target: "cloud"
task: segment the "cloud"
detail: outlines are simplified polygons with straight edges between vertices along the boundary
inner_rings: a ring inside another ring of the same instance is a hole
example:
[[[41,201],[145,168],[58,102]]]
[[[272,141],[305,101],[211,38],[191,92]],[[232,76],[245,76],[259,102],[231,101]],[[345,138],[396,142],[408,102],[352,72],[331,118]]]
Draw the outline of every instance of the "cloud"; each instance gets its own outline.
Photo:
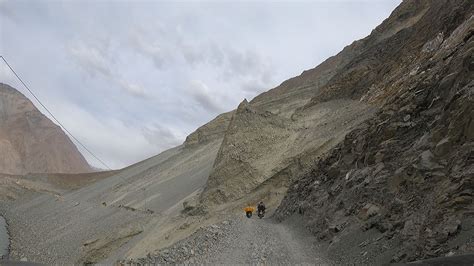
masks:
[[[69,53],[77,64],[87,73],[93,78],[95,78],[99,75],[106,79],[111,85],[115,85],[121,88],[125,92],[133,96],[144,98],[148,96],[146,90],[139,84],[128,81],[120,75],[115,73],[114,69],[115,65],[111,63],[115,61],[110,56],[106,56],[110,53],[106,45],[100,48],[80,42],[78,42],[69,46]],[[98,44],[102,44],[99,40]]]
[[[113,167],[122,167],[154,155],[169,147],[180,144],[185,136],[223,111],[231,111],[244,97],[249,99],[287,79],[315,66],[326,58],[335,54],[355,39],[362,38],[381,22],[400,1],[394,0],[353,3],[337,1],[287,2],[234,2],[230,5],[213,2],[141,2],[125,3],[113,1],[64,2],[0,0],[0,50],[20,75],[61,121],[87,146]],[[0,79],[22,89],[7,70],[0,67]],[[86,155],[95,166],[100,166]]]
[[[142,27],[136,27],[131,30],[129,40],[132,47],[140,54],[153,61],[154,65],[160,70],[176,66],[193,69],[202,68],[212,69],[215,77],[221,79],[226,82],[232,80],[240,83],[241,79],[250,77],[259,80],[260,83],[264,83],[267,87],[272,83],[275,68],[268,56],[264,56],[257,50],[248,48],[244,49],[237,46],[225,44],[220,44],[213,40],[197,40],[191,37],[180,27],[165,30],[163,26],[156,26],[157,30],[153,27],[146,29]]]
[[[130,47],[143,56],[150,59],[154,64],[156,68],[161,69],[168,63],[172,60],[172,49],[170,50],[168,46],[170,45],[170,39],[169,37],[173,38],[173,36],[167,36],[163,26],[157,23],[152,23],[149,28],[145,28],[145,26],[140,25],[130,28],[128,35],[128,40]],[[162,38],[166,38],[163,42]]]
[[[79,42],[75,43],[69,47],[69,53],[82,68],[84,70],[94,78],[98,73],[104,75],[102,76],[110,77],[112,76],[111,69],[109,64],[109,60],[104,56],[104,51],[86,44]]]
[[[240,85],[242,89],[245,93],[254,95],[257,93],[262,92],[267,88],[264,82],[263,84],[262,81],[257,79],[251,79],[249,80],[243,81]]]
[[[257,93],[269,88],[273,82],[275,68],[270,59],[265,58],[261,55],[254,51],[250,50],[243,51],[229,50],[228,55],[227,65],[220,77],[222,79],[226,81],[231,80],[238,84],[239,88],[245,93],[247,97],[254,97]]]
[[[164,150],[180,144],[185,138],[173,133],[165,127],[160,128],[155,124],[147,125],[142,128],[132,124],[128,124],[116,118],[105,117],[92,114],[81,107],[71,104],[57,103],[57,109],[63,112],[58,112],[58,117],[75,136],[108,165],[114,169],[120,168],[137,162],[144,159],[155,155]],[[95,166],[103,167],[89,154],[80,147],[78,147],[89,162]],[[84,129],[84,125],[87,125],[87,130]]]
[[[255,50],[249,49],[244,50],[232,47],[221,46],[213,42],[208,42],[204,44],[201,44],[197,43],[180,43],[178,51],[188,64],[194,67],[200,65],[206,65],[214,69],[218,76],[220,78],[228,82],[230,79],[237,80],[244,78],[251,77],[269,85],[272,80],[274,67],[271,61],[268,57],[265,57]]]
[[[276,67],[274,67],[271,60],[265,57],[258,52],[250,49],[245,50],[241,50],[231,47],[223,47],[211,42],[205,45],[195,44],[181,44],[180,51],[181,55],[192,68],[206,68],[212,70],[214,79],[219,80],[224,84],[233,84],[232,90],[245,92],[245,97],[254,97],[258,91],[260,92],[271,87],[275,75],[274,71]],[[210,111],[222,110],[222,108],[213,108],[211,102],[217,102],[209,100],[212,98],[209,94],[220,94],[215,90],[211,90],[202,82],[198,82],[194,81],[192,88],[198,90],[193,94],[202,104],[207,103],[207,106],[212,106],[206,109]]]
[[[157,124],[153,124],[142,129],[142,133],[148,142],[159,150],[163,150],[171,148],[179,145],[182,143],[184,136],[178,136],[178,134],[172,131],[169,127],[161,126]]]
[[[13,86],[18,83],[17,82],[16,78],[9,68],[6,66],[2,59],[0,59],[0,82],[8,84],[12,86]]]
[[[126,80],[121,79],[117,81],[120,85],[121,89],[122,88],[128,93],[134,96],[144,98],[148,96],[145,89],[142,87],[140,85],[127,82]]]
[[[272,86],[275,75],[275,68],[268,56],[264,55],[258,50],[220,43],[211,39],[197,39],[181,27],[172,27],[166,28],[159,24],[156,26],[152,25],[147,28],[140,26],[131,28],[128,39],[131,47],[141,56],[151,61],[159,73],[173,74],[180,79],[191,80],[188,84],[180,85],[188,87],[185,91],[196,107],[210,114],[216,115],[220,112],[230,110],[234,100],[240,101],[243,97],[252,98],[258,93]],[[190,108],[190,112],[195,112],[196,108]]]
[[[15,19],[15,15],[11,8],[11,7],[8,6],[9,2],[11,2],[12,1],[4,0],[0,0],[0,15],[2,15],[2,18],[8,18],[13,20]]]
[[[206,49],[201,49],[195,46],[187,44],[182,43],[181,45],[180,43],[180,48],[179,52],[186,62],[192,66],[196,66],[201,63],[206,62],[210,59],[206,52]]]
[[[228,67],[226,70],[226,75],[229,76],[234,75],[247,76],[252,74],[260,69],[264,65],[259,56],[255,51],[247,50],[242,52],[235,50],[227,50],[228,58]]]
[[[169,59],[167,53],[162,45],[160,45],[160,42],[156,40],[147,40],[146,35],[143,31],[143,29],[136,29],[131,33],[129,38],[131,46],[140,54],[151,59],[156,67],[161,70],[166,64]]]
[[[223,107],[219,103],[219,99],[213,91],[209,89],[209,87],[203,82],[199,80],[192,80],[189,85],[189,91],[190,95],[194,100],[194,101],[198,103],[200,107],[210,112],[214,113],[223,111]]]

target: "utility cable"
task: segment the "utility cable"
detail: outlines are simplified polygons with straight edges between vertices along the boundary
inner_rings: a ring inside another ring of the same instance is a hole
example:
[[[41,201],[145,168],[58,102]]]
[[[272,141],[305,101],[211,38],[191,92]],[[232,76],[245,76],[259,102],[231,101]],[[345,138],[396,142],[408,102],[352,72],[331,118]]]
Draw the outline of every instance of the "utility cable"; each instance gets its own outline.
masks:
[[[25,83],[19,76],[2,55],[0,55],[0,57],[16,77],[21,83],[30,93],[36,100],[46,111],[64,130],[66,132],[85,150],[98,161],[109,170],[112,170],[106,163],[97,156],[83,144],[65,127],[39,99]]]
[[[0,56],[0,57],[15,76],[20,82],[29,92],[36,100],[46,111],[64,130],[66,132],[85,150],[98,161],[109,170],[112,170],[109,166],[89,149],[83,144],[64,126],[52,113],[40,100],[33,92],[25,83],[10,65],[5,58],[1,55]],[[119,178],[123,180],[125,184],[131,185],[131,183],[124,178],[118,174]],[[143,188],[145,197],[144,200],[145,202],[144,211],[147,211],[146,206],[146,188]],[[126,191],[128,192],[128,188]]]

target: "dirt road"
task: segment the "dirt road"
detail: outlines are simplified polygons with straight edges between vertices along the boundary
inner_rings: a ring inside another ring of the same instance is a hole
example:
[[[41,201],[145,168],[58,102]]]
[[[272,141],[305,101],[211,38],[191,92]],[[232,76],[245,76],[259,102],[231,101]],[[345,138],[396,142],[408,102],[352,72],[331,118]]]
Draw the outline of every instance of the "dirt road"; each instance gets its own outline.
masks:
[[[254,215],[250,220],[243,215],[236,216],[221,223],[202,228],[188,238],[181,241],[172,246],[146,258],[137,259],[133,262],[142,263],[198,263],[223,265],[252,264],[305,265],[324,265],[328,264],[319,254],[315,238],[301,227],[299,221],[290,219],[284,224],[278,223],[268,218],[260,219]]]
[[[318,256],[316,252],[316,248],[313,243],[313,237],[304,234],[305,232],[295,230],[287,225],[277,223],[270,219],[260,219],[255,216],[249,219],[242,215],[236,221],[225,236],[220,241],[218,246],[203,258],[202,262],[208,262],[212,264],[249,264],[262,263],[292,265],[300,264],[323,264],[323,261]]]

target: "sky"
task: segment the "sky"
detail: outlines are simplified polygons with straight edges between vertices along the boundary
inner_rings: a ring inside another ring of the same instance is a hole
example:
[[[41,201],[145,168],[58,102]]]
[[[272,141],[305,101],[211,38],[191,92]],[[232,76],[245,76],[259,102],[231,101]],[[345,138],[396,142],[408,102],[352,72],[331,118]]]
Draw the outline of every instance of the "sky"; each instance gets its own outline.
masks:
[[[249,100],[261,93],[275,87],[285,80],[314,67],[356,40],[365,37],[391,13],[401,0],[321,1],[169,1],[88,0],[82,1],[36,0],[0,0],[0,52],[38,97],[73,135],[113,169],[124,167],[155,155],[167,149],[181,144],[189,134],[221,113],[235,109],[244,98]],[[0,82],[7,83],[33,99],[1,61],[0,64]],[[105,168],[79,146],[78,147],[92,166]],[[39,111],[45,112],[35,101]]]

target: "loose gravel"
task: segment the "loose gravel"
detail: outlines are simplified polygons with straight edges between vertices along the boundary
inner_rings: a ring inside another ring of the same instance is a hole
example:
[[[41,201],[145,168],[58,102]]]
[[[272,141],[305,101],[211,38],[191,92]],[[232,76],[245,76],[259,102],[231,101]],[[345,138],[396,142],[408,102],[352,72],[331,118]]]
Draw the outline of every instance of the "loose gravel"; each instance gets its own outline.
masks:
[[[144,258],[120,262],[124,264],[139,265],[148,264],[166,264],[170,263],[199,264],[260,264],[309,265],[323,265],[328,264],[321,258],[314,238],[301,229],[297,231],[296,226],[276,223],[271,219],[260,219],[255,216],[249,219],[243,215],[222,222],[201,228],[188,238],[178,242],[172,246],[161,250]]]

